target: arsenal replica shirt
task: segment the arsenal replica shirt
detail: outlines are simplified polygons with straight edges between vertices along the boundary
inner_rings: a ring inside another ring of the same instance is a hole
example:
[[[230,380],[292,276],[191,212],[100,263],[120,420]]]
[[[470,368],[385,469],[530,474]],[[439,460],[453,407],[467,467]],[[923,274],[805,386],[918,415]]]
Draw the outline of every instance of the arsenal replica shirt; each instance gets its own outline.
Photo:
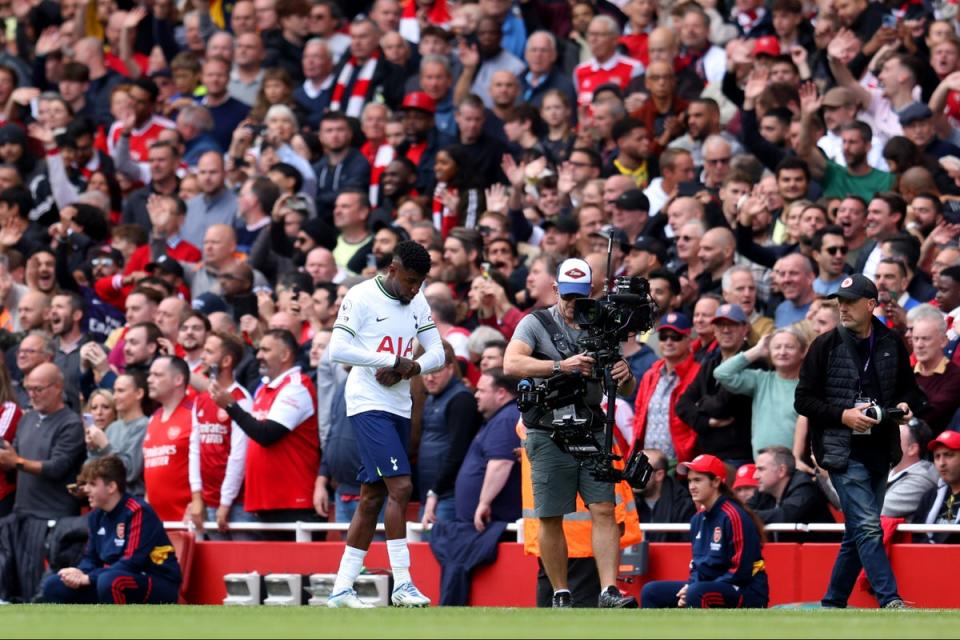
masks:
[[[375,374],[379,367],[393,367],[397,356],[414,359],[418,340],[427,352],[419,361],[423,374],[443,365],[442,344],[428,304],[422,292],[418,293],[409,304],[403,304],[384,287],[383,277],[379,276],[355,286],[347,293],[341,306],[331,341],[331,356],[334,361],[352,365],[347,382],[345,396],[348,417],[370,411],[384,411],[406,418],[410,417],[412,404],[409,381],[402,381],[388,388],[376,381]]]
[[[181,521],[191,500],[188,469],[189,444],[192,425],[192,404],[185,399],[167,420],[163,420],[163,408],[157,409],[149,421],[143,445],[144,461],[144,477],[147,499],[162,521]]]
[[[610,83],[616,84],[624,92],[632,78],[639,76],[643,71],[643,64],[633,59],[616,53],[604,63],[598,63],[595,58],[578,65],[574,70],[573,77],[580,105],[587,105],[591,103],[594,91],[600,86]]]
[[[212,507],[229,506],[241,499],[247,447],[247,436],[213,400],[207,391],[197,396],[194,402],[193,423],[190,445],[190,482],[192,491],[201,492],[205,505]],[[251,411],[252,402],[250,394],[240,385],[235,382],[227,391],[244,411]]]

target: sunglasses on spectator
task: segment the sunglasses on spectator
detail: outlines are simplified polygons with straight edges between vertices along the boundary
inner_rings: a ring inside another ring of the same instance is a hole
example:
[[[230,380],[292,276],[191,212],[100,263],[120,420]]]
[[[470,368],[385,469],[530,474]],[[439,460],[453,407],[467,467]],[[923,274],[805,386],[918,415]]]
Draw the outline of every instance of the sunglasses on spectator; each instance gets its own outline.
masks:
[[[96,267],[103,266],[112,266],[114,263],[113,259],[108,257],[102,258],[96,258],[91,261],[92,266]]]
[[[567,302],[573,301],[585,297],[579,294],[573,293],[569,294],[565,294],[560,296],[561,299]]]
[[[836,256],[837,255],[846,255],[848,252],[848,247],[844,245],[836,246],[829,247],[823,248],[828,254]]]
[[[670,341],[675,342],[680,342],[684,340],[685,336],[674,332],[660,332],[659,337],[660,342],[666,342]]]

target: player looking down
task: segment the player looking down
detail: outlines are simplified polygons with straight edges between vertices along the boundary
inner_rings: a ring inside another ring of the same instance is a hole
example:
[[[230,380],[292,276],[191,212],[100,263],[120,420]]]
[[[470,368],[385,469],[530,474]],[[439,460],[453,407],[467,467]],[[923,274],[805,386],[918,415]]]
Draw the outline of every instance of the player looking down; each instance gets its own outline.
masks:
[[[395,584],[391,599],[394,605],[412,607],[428,606],[431,602],[413,584],[409,572],[410,562],[406,538],[405,513],[412,492],[411,469],[407,456],[410,428],[411,401],[409,379],[440,368],[444,365],[444,350],[428,304],[420,289],[432,265],[428,252],[414,241],[398,243],[386,276],[378,276],[352,288],[343,300],[328,347],[332,361],[352,367],[346,385],[345,397],[348,417],[354,429],[362,463],[358,478],[361,485],[360,501],[348,531],[346,545],[328,607],[364,608],[372,606],[359,600],[353,587],[374,534],[377,517],[386,498],[387,504],[384,519],[388,552]],[[415,340],[426,352],[415,360]]]

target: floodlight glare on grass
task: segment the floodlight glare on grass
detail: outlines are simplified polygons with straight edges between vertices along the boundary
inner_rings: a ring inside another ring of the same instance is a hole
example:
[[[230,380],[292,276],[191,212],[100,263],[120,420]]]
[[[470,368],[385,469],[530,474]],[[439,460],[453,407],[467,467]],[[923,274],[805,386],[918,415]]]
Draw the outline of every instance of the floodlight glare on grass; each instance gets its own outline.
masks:
[[[262,578],[256,571],[248,573],[233,573],[224,575],[224,582],[227,594],[222,604],[229,606],[253,606],[261,604]]]

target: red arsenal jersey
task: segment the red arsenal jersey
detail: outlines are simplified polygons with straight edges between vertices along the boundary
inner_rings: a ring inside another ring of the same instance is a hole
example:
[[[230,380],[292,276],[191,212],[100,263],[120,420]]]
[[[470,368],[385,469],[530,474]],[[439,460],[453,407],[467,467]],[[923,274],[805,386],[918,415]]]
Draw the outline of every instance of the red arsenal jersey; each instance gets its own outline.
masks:
[[[163,420],[163,408],[158,409],[149,421],[143,445],[144,461],[144,477],[147,499],[162,521],[181,521],[191,500],[188,471],[189,442],[192,424],[192,405],[184,400],[167,420]]]
[[[258,420],[271,420],[282,424],[292,432],[270,446],[264,447],[251,440],[248,444],[245,486],[245,507],[247,511],[282,509],[306,509],[312,507],[313,492],[320,461],[318,424],[316,417],[317,396],[313,383],[298,367],[294,367],[258,389],[253,404],[253,416]]]
[[[129,142],[131,158],[139,163],[147,163],[149,144],[156,140],[164,129],[175,129],[175,124],[170,120],[153,114],[143,127],[132,131]],[[114,156],[123,126],[120,121],[115,121],[111,127],[107,136],[107,143],[109,155]]]
[[[598,63],[595,59],[582,63],[575,68],[573,75],[579,103],[583,105],[591,104],[593,93],[597,87],[610,83],[616,84],[624,92],[632,79],[643,72],[643,66],[635,60],[617,53],[604,63]]]
[[[239,427],[234,424],[226,412],[215,403],[207,391],[198,395],[194,403],[192,444],[197,446],[202,497],[205,504],[212,507],[219,507],[222,503],[221,491],[225,491],[229,504],[243,500],[243,465],[247,444],[247,437]],[[228,391],[243,410],[250,411],[252,402],[250,394],[240,384],[234,383]],[[239,457],[240,462],[239,474],[225,483],[229,459]]]

